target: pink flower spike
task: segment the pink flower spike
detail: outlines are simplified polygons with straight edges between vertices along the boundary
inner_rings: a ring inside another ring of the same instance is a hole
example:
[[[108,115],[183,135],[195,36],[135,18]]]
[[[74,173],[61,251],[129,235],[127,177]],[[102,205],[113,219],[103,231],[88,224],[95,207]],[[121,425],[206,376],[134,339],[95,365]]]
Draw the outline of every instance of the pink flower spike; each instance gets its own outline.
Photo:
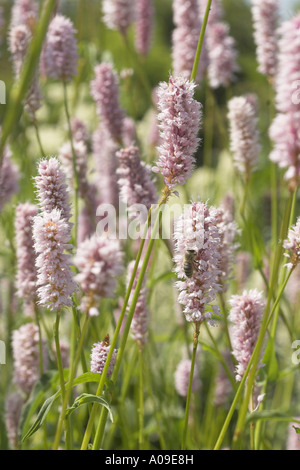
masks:
[[[78,270],[78,273],[75,278],[84,293],[81,303],[81,310],[85,313],[89,313],[90,309],[94,307],[98,307],[99,300],[103,297],[114,297],[117,284],[117,277],[121,275],[123,271],[123,254],[120,248],[118,239],[109,239],[106,235],[99,236],[96,234],[84,240],[78,247],[77,252],[74,258],[74,263]]]
[[[120,187],[120,197],[124,203],[129,206],[129,215],[133,215],[135,211],[134,205],[141,204],[146,207],[147,211],[150,209],[151,205],[157,203],[157,196],[156,189],[152,180],[151,179],[151,173],[149,168],[141,161],[138,148],[134,146],[130,146],[117,152],[116,155],[119,161],[119,167],[117,170],[119,189]]]
[[[103,0],[102,6],[103,18],[104,22],[109,29],[118,30],[125,35],[129,27],[135,18],[135,3],[131,0]]]
[[[231,308],[228,318],[233,323],[231,327],[230,332],[233,350],[233,354],[237,361],[236,372],[236,380],[241,381],[256,344],[260,328],[262,316],[265,305],[265,301],[262,293],[255,289],[247,291],[245,289],[241,295],[233,295],[229,301]]]
[[[153,5],[153,0],[136,0],[136,23],[135,42],[137,51],[142,55],[145,56],[148,54],[151,44],[153,25],[154,10]]]
[[[27,203],[17,205],[15,223],[16,243],[17,269],[16,281],[17,293],[19,298],[23,299],[27,302],[35,301],[36,291],[37,273],[35,263],[35,254],[33,236],[33,217],[37,216],[38,209],[34,204]]]
[[[221,273],[220,268],[220,255],[221,234],[218,224],[218,211],[212,207],[210,208],[201,202],[195,202],[191,204],[175,222],[174,230],[175,252],[174,258],[175,264],[175,271],[179,280],[175,283],[179,292],[178,301],[184,307],[183,312],[188,322],[193,322],[198,323],[207,320],[212,323],[212,313],[219,314],[219,307],[211,304],[214,302],[216,295],[222,288],[219,282]],[[193,254],[186,271],[186,254],[188,250],[193,250]]]
[[[71,255],[65,253],[65,250],[69,250],[73,247],[69,244],[71,237],[71,230],[70,225],[62,216],[61,212],[57,209],[54,209],[50,212],[44,212],[34,218],[33,232],[34,244],[35,250],[37,254],[36,265],[38,272],[37,285],[39,286],[37,292],[40,304],[53,310],[57,311],[67,306],[72,307],[72,302],[71,297],[77,289],[71,270]]]
[[[95,77],[91,84],[91,94],[96,103],[98,116],[105,127],[113,139],[120,141],[122,137],[123,125],[123,120],[125,116],[124,111],[120,108],[119,99],[118,79],[116,73],[115,73],[111,64],[103,62],[95,67]]]
[[[102,374],[107,358],[110,349],[109,338],[108,334],[103,341],[94,344],[92,349],[91,356],[91,362],[90,364],[91,372],[96,373]],[[107,373],[107,377],[110,377],[113,371],[117,355],[117,351],[116,348],[113,352]]]
[[[276,73],[277,67],[278,39],[277,29],[279,20],[279,0],[252,0],[252,11],[254,31],[254,39],[256,44],[257,52],[258,70],[263,74],[269,77],[273,77]]]
[[[258,126],[258,120],[256,106],[252,96],[242,96],[232,98],[228,104],[228,117],[230,128],[230,149],[233,155],[234,164],[238,171],[244,174],[248,178],[251,172],[252,172],[257,168],[260,149]]]
[[[48,159],[42,159],[38,166],[38,176],[35,177],[35,183],[37,190],[37,196],[41,210],[44,212],[50,212],[54,209],[61,211],[61,216],[68,222],[71,216],[70,211],[69,195],[65,175],[61,168],[61,165],[57,158],[51,157]]]
[[[163,82],[160,84],[157,92],[159,113],[158,118],[161,138],[158,150],[159,158],[157,164],[153,167],[153,171],[162,173],[166,185],[172,190],[178,184],[182,186],[191,175],[195,164],[194,153],[196,152],[199,142],[199,138],[197,137],[201,122],[201,111],[202,105],[193,98],[195,88],[195,84],[181,77],[174,78],[170,77],[169,83]]]
[[[42,54],[42,67],[41,72],[48,77],[62,80],[64,82],[70,81],[77,73],[78,58],[77,45],[75,36],[76,32],[70,19],[58,13],[52,20],[49,26]]]

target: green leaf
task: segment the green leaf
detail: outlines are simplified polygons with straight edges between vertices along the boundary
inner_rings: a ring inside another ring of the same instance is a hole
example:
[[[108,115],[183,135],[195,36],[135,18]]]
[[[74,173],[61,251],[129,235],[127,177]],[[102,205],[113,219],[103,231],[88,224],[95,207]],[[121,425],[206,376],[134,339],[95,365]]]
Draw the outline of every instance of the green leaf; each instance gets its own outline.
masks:
[[[255,411],[247,416],[247,423],[255,421],[264,420],[273,420],[291,422],[300,424],[300,420],[292,416],[288,415],[285,413],[275,410],[264,410],[260,411]]]
[[[35,421],[28,431],[24,436],[22,440],[24,441],[30,437],[41,427],[47,416],[52,406],[55,401],[61,394],[61,390],[58,390],[55,394],[50,397],[45,401],[40,410]],[[74,379],[73,383],[73,387],[80,384],[91,382],[99,382],[101,375],[97,373],[87,372]],[[66,391],[68,388],[68,384],[66,384]]]
[[[74,411],[83,405],[95,402],[103,406],[108,409],[110,419],[113,423],[113,417],[109,403],[102,397],[96,396],[97,395],[83,393],[78,397],[76,399],[71,407],[67,409],[66,416],[67,417],[69,417],[73,411]]]
[[[25,429],[28,428],[30,420],[44,399],[45,394],[53,385],[58,377],[58,372],[50,371],[45,373],[44,373],[34,386],[28,399],[24,406],[23,406],[19,424],[20,434],[23,435]]]

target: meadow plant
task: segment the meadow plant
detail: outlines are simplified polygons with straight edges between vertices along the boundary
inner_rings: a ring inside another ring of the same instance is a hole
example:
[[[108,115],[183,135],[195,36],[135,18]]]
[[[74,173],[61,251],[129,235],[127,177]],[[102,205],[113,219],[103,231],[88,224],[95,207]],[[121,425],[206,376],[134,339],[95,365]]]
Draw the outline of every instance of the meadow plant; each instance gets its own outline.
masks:
[[[108,450],[149,450],[152,454],[179,449],[197,455],[200,449],[261,450],[298,448],[299,406],[299,297],[300,223],[298,201],[299,173],[299,14],[283,19],[277,0],[252,1],[178,0],[167,2],[116,0],[68,2],[17,0],[0,9],[1,51],[8,100],[1,100],[0,179],[0,368],[0,448],[22,450],[101,450],[100,461]]]

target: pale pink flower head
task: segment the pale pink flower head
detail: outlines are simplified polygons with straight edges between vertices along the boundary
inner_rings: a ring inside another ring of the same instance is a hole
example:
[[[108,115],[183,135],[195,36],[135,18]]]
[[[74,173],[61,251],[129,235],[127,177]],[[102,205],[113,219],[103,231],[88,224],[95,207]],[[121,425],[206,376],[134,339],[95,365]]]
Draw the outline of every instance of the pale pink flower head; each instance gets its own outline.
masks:
[[[173,5],[173,19],[175,26],[172,35],[172,48],[173,72],[175,76],[183,76],[188,79],[190,78],[193,66],[201,28],[201,23],[197,0],[174,0]],[[199,64],[197,75],[197,83],[202,79],[207,66],[207,55],[205,42],[203,43],[201,54],[201,58]]]
[[[233,157],[234,164],[238,171],[245,175],[246,178],[257,168],[259,155],[261,147],[259,141],[258,120],[256,107],[253,103],[252,97],[244,96],[237,97],[233,97],[228,104],[228,117],[230,129],[230,147]]]
[[[2,166],[0,170],[0,212],[4,206],[9,203],[13,195],[17,193],[19,189],[19,185],[20,173],[18,168],[12,160],[10,148],[6,146],[3,152],[3,157]]]
[[[227,24],[223,22],[213,24],[209,27],[206,42],[207,47],[209,64],[208,65],[208,77],[211,88],[228,87],[235,79],[235,74],[240,70],[237,61],[237,55],[238,55],[234,38],[229,33],[229,28]]]
[[[300,127],[298,123],[300,118],[300,112],[294,113],[287,112],[289,113],[279,113],[274,119],[269,130],[269,135],[273,142],[273,148],[269,156],[270,160],[278,164],[279,168],[285,169],[284,179],[288,182],[288,188],[292,191],[299,185],[300,179]]]
[[[286,266],[290,269],[294,269],[300,261],[300,218],[299,216],[296,222],[289,230],[287,238],[283,241],[283,247],[290,252],[286,255],[290,260]]]
[[[21,415],[22,408],[24,403],[24,399],[19,392],[15,392],[8,396],[5,405],[5,421],[9,442],[12,449],[17,449],[19,441],[19,423]]]
[[[194,202],[188,206],[175,222],[174,229],[174,241],[175,245],[174,250],[175,271],[179,280],[175,283],[179,292],[178,301],[184,307],[183,312],[188,322],[193,322],[198,323],[207,320],[212,323],[212,315],[220,313],[217,305],[212,305],[218,292],[222,289],[219,280],[221,274],[220,267],[220,255],[221,234],[218,225],[218,211],[213,207],[209,207],[205,204],[201,202]],[[191,259],[187,261],[188,250],[193,250]]]
[[[136,0],[136,14],[135,37],[135,41],[136,49],[141,55],[146,56],[148,53],[151,46],[153,23],[154,11],[153,4],[153,0]]]
[[[32,28],[36,20],[37,20],[39,8],[38,3],[34,0],[15,0],[11,12],[11,21],[10,26],[13,27],[21,25],[26,25]]]
[[[276,73],[277,67],[278,37],[277,29],[279,18],[279,0],[252,0],[252,10],[254,33],[254,38],[256,46],[256,52],[258,64],[259,65],[258,70],[263,74],[269,77],[273,77]]]
[[[131,0],[103,0],[102,6],[103,18],[104,22],[109,29],[118,30],[123,34],[126,34],[129,27],[135,18],[135,3]]]
[[[92,135],[92,149],[93,159],[97,175],[97,182],[99,185],[99,190],[101,197],[103,203],[111,204],[116,208],[118,207],[119,199],[119,195],[118,178],[116,173],[118,165],[116,154],[118,147],[115,141],[112,139],[110,134],[104,126],[99,125]]]
[[[110,134],[113,139],[120,141],[122,137],[123,121],[125,114],[123,110],[121,109],[119,101],[119,95],[118,78],[111,64],[104,62],[94,68],[95,77],[91,83],[91,94],[96,103],[97,111],[99,117],[102,123]]]
[[[120,149],[116,154],[119,162],[119,168],[117,169],[118,181],[120,192],[120,197],[123,202],[129,206],[128,209],[129,215],[134,215],[136,211],[135,206],[140,204],[146,207],[147,211],[150,209],[151,205],[157,203],[157,196],[156,189],[152,180],[150,168],[140,159],[138,147],[132,146],[124,149]]]
[[[71,118],[71,129],[73,140],[73,141],[78,142],[82,142],[87,146],[88,146],[90,139],[89,131],[88,130],[87,126],[83,121],[76,117]]]
[[[121,252],[118,239],[111,239],[104,235],[100,235],[95,234],[85,240],[79,245],[74,259],[74,263],[77,268],[78,272],[75,278],[83,292],[83,296],[81,304],[81,308],[83,312],[90,313],[91,309],[97,308],[100,298],[107,297],[114,297],[117,284],[117,278],[123,273],[123,253]]]
[[[37,252],[36,265],[38,272],[37,282],[38,288],[37,293],[40,304],[52,310],[57,311],[65,307],[71,307],[73,304],[71,298],[77,288],[73,278],[73,274],[71,270],[71,255],[64,251],[69,250],[73,247],[69,244],[71,237],[71,228],[70,224],[62,215],[61,210],[54,209],[50,212],[43,212],[34,218],[33,233],[35,251]]]
[[[233,351],[233,354],[237,362],[236,371],[236,380],[241,381],[247,367],[257,341],[261,325],[262,316],[264,311],[265,303],[263,292],[259,292],[256,288],[248,291],[245,289],[241,295],[234,295],[230,298],[229,303],[231,307],[228,319],[232,324],[230,328],[230,333]]]
[[[63,80],[61,81],[68,82],[77,74],[78,58],[77,45],[75,34],[76,34],[72,21],[68,18],[58,13],[52,20],[49,26],[42,54],[42,74],[48,77]]]
[[[299,39],[300,33],[300,13],[298,15],[282,24],[278,30],[280,38],[278,44],[279,51],[278,56],[278,66],[277,73],[275,77],[275,86],[276,94],[275,98],[277,110],[282,113],[291,112],[300,112],[300,106],[299,95],[300,71],[297,65],[300,59],[300,43]]]
[[[213,24],[214,24],[222,21],[224,17],[224,10],[222,5],[221,0],[212,0],[212,2],[210,8],[208,19],[208,29],[212,23]],[[203,20],[205,13],[206,9],[208,0],[198,0],[200,12],[200,16]]]
[[[201,122],[201,104],[194,99],[195,84],[183,78],[179,77],[174,78],[171,76],[168,83],[162,82],[157,90],[158,100],[158,108],[159,112],[158,117],[161,141],[158,150],[159,158],[157,164],[153,167],[153,171],[161,173],[164,177],[164,182],[171,190],[177,185],[183,185],[187,179],[191,176],[195,163],[194,154],[196,152],[199,142],[198,133]]]
[[[23,299],[27,302],[31,302],[35,300],[36,294],[37,273],[35,263],[35,254],[33,236],[33,219],[37,214],[38,210],[36,206],[30,203],[24,203],[18,205],[16,209],[15,227],[16,241],[17,272],[16,279],[17,294],[19,298]]]
[[[70,212],[69,193],[65,175],[61,168],[61,164],[58,159],[54,157],[50,157],[49,159],[42,159],[38,166],[38,176],[35,177],[35,183],[37,190],[37,198],[42,212],[50,212],[54,209],[58,209],[61,213],[61,217],[68,221],[71,216]]]
[[[38,327],[32,323],[26,323],[18,329],[13,331],[12,338],[12,347],[14,363],[14,383],[28,396],[34,385],[40,377],[39,360],[39,334]],[[47,359],[45,344],[43,346],[43,362],[44,368],[46,371]]]
[[[178,394],[183,397],[187,397],[188,391],[189,382],[191,367],[191,360],[187,359],[182,359],[177,366],[174,376],[175,382],[175,387]],[[199,373],[197,365],[195,364],[193,379],[192,386],[192,393],[200,390],[200,384]]]
[[[108,354],[110,349],[109,339],[109,335],[107,335],[102,342],[98,342],[94,344],[92,349],[91,356],[91,360],[90,364],[91,372],[96,373],[102,374],[104,368],[106,363]],[[117,353],[116,348],[113,352],[107,372],[107,377],[110,377],[113,371],[114,366],[116,361]]]

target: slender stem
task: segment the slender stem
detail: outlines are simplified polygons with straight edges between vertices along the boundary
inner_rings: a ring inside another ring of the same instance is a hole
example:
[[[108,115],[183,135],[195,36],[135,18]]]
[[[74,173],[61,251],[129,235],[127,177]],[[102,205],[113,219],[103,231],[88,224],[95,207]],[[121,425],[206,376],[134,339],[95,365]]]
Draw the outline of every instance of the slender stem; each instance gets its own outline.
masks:
[[[200,324],[199,322],[195,324],[195,329],[193,337],[193,347],[191,363],[191,367],[189,380],[188,391],[186,401],[185,416],[184,421],[184,425],[182,441],[181,450],[186,450],[186,442],[188,425],[190,406],[192,390],[194,374],[196,355],[198,343],[198,339],[200,331]]]
[[[219,449],[222,443],[233,415],[236,406],[241,395],[242,391],[250,370],[251,368],[251,376],[248,381],[248,387],[246,397],[241,404],[238,421],[235,432],[234,441],[236,442],[240,435],[241,434],[248,407],[249,399],[252,388],[256,375],[256,370],[259,360],[265,334],[269,323],[280,300],[283,289],[278,295],[269,317],[268,318],[272,297],[273,299],[273,290],[277,280],[278,273],[282,251],[282,243],[285,238],[289,221],[293,196],[292,194],[288,201],[284,219],[282,223],[280,241],[277,247],[274,262],[272,269],[271,281],[269,290],[267,303],[263,317],[261,329],[255,347],[248,364],[245,372],[236,393],[230,409],[228,413],[214,448],[215,450]]]
[[[208,0],[204,17],[202,25],[198,43],[195,58],[191,75],[190,81],[195,80],[196,80],[197,72],[200,58],[203,45],[204,37],[208,20],[210,10],[212,2],[212,0]]]
[[[39,148],[41,155],[44,156],[46,155],[44,150],[42,144],[39,131],[38,125],[36,121],[37,120],[33,120],[33,125],[35,129],[36,136]]]
[[[144,417],[143,386],[143,348],[139,346],[139,412],[138,410],[139,416],[139,450],[143,450],[143,435],[144,421]]]
[[[61,353],[60,349],[59,334],[60,313],[60,311],[57,311],[56,316],[56,320],[54,324],[54,338],[56,350],[57,363],[59,375],[60,385],[62,397],[64,400],[65,392],[65,386],[63,368]]]
[[[58,448],[63,426],[65,417],[65,414],[71,394],[72,390],[72,386],[75,376],[78,363],[81,356],[84,341],[88,328],[90,320],[90,316],[86,314],[84,323],[80,337],[74,361],[71,366],[71,370],[68,388],[65,394],[59,419],[53,446],[53,450],[57,450]]]
[[[117,378],[122,359],[124,355],[124,352],[131,324],[137,302],[151,254],[155,239],[159,227],[160,219],[159,214],[161,210],[161,205],[165,203],[170,193],[168,189],[164,191],[164,195],[158,206],[158,213],[155,219],[154,225],[151,231],[151,237],[148,244],[140,271],[132,298],[120,344],[120,346],[111,378],[111,380],[115,383]],[[98,396],[102,393],[105,379],[110,359],[110,353],[108,355],[106,362],[97,391]],[[100,442],[99,441],[99,433],[98,431],[102,425],[101,421],[100,419],[97,429],[93,446],[93,449],[99,449]],[[87,428],[85,437],[82,445],[82,449],[86,448],[88,444],[88,440],[90,436],[91,429]],[[135,275],[132,278],[132,285],[128,287],[125,299],[127,299],[127,306]],[[121,312],[116,331],[112,341],[109,353],[112,351],[114,339],[118,330],[118,325],[123,318]],[[94,403],[90,419],[93,423],[97,409]],[[138,264],[136,259],[136,269],[133,270],[136,272]]]
[[[43,354],[42,335],[40,321],[39,312],[36,303],[34,303],[34,310],[35,314],[36,324],[38,328],[39,334],[39,362],[40,374],[42,375],[44,370],[43,367]]]

